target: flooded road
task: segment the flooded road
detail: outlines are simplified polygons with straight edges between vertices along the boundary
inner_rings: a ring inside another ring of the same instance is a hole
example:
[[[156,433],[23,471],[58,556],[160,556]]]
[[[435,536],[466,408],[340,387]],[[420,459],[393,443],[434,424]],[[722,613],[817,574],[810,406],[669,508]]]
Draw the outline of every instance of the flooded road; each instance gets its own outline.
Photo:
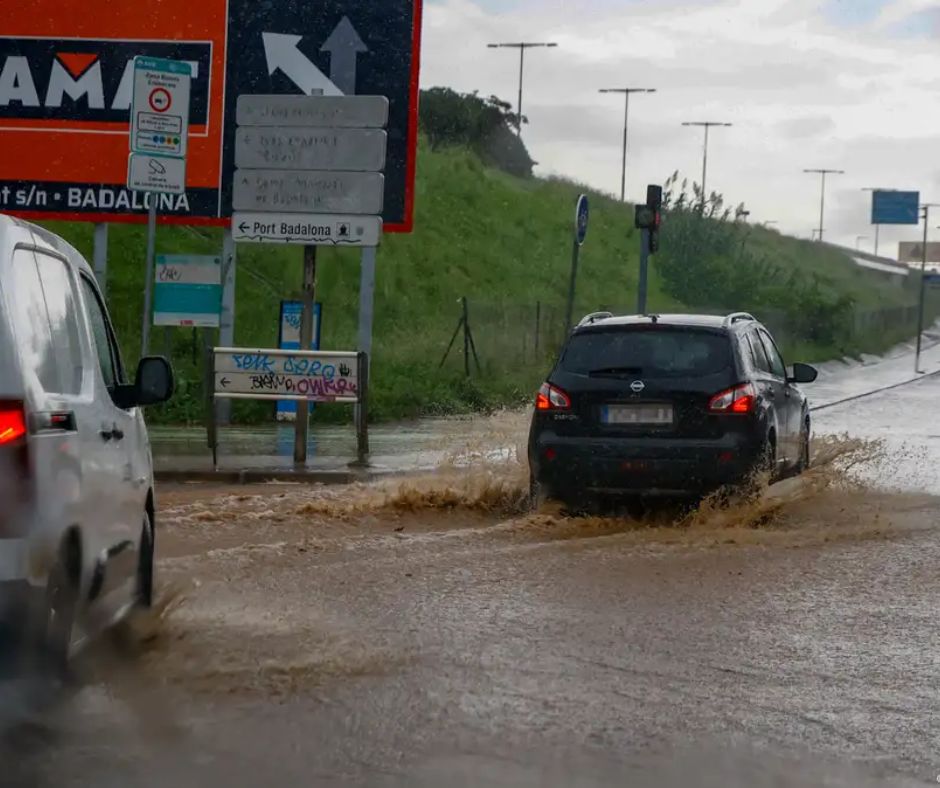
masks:
[[[106,663],[52,709],[21,718],[4,732],[0,784],[46,786],[203,786],[312,785],[441,786],[927,785],[940,773],[940,663],[935,621],[940,604],[940,482],[933,411],[940,398],[940,377],[818,412],[816,433],[849,434],[852,438],[817,438],[815,467],[806,477],[773,486],[760,501],[696,512],[659,511],[638,522],[622,516],[573,517],[549,508],[533,514],[524,511],[525,470],[510,459],[368,486],[326,488],[281,485],[229,488],[189,485],[162,489],[158,543],[163,604],[98,648]],[[507,446],[508,433],[524,436],[524,415],[499,418],[494,445]]]

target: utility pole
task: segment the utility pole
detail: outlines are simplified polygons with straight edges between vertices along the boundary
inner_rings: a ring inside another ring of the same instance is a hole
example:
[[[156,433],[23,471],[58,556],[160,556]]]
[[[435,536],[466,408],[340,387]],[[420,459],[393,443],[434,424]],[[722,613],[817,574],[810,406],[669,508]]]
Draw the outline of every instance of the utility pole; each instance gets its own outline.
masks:
[[[820,168],[818,169],[804,169],[804,173],[821,175],[821,190],[820,213],[820,221],[818,231],[818,241],[822,243],[824,235],[824,221],[825,199],[826,176],[830,174],[846,174],[841,170]]]
[[[920,284],[918,314],[918,325],[915,360],[915,373],[922,374],[923,372],[920,368],[920,362],[925,305],[925,291],[926,287],[925,276],[928,253],[928,233],[930,208],[940,207],[940,204],[925,203],[921,205],[923,212],[924,227],[922,257],[921,277]]]
[[[555,48],[559,45],[554,42],[517,42],[513,43],[493,43],[487,44],[487,47],[493,49],[506,48],[519,49],[519,79],[517,113],[517,136],[521,137],[523,94],[524,66],[524,58],[526,49],[539,48]]]
[[[692,122],[683,122],[682,126],[699,127],[704,129],[703,163],[702,170],[702,213],[704,214],[708,198],[707,185],[707,167],[709,136],[710,129],[714,127],[731,127],[733,123],[706,121],[696,121]]]
[[[624,94],[624,116],[623,135],[622,158],[621,197],[621,201],[625,202],[626,169],[628,141],[629,101],[631,94],[638,93],[656,93],[656,89],[625,87],[627,88],[614,88],[600,89],[598,93],[605,94]]]

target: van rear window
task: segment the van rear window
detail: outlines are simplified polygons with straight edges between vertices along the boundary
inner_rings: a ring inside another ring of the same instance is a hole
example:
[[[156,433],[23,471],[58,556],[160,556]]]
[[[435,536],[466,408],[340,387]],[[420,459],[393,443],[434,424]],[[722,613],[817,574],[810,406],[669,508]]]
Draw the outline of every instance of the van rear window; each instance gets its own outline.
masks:
[[[720,334],[693,329],[659,328],[644,328],[638,329],[623,329],[588,332],[572,335],[559,363],[562,370],[576,374],[630,374],[661,377],[702,376],[723,372],[733,364],[729,337]]]

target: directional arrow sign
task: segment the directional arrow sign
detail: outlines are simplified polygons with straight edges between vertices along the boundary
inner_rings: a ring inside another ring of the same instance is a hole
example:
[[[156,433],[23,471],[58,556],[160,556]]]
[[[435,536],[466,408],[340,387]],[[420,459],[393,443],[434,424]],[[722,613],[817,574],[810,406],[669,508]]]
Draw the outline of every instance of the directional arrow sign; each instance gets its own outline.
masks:
[[[236,123],[240,126],[269,127],[317,127],[344,128],[385,128],[389,118],[389,100],[383,96],[357,96],[335,97],[288,95],[240,95],[237,100]]]
[[[357,76],[358,54],[370,52],[368,48],[359,35],[348,16],[344,16],[321,48],[321,52],[331,53],[331,80],[346,94],[352,95],[357,92]]]
[[[358,354],[354,352],[300,351],[288,351],[269,349],[214,348],[214,392],[216,397],[279,400],[304,400],[354,403],[359,401]]]
[[[244,213],[236,212],[233,216],[233,239],[238,242],[280,243],[331,246],[375,247],[380,244],[382,233],[382,220],[377,216],[281,213]]]
[[[239,176],[236,180],[233,201],[236,210],[305,213],[342,213],[372,215],[381,214],[384,189],[384,176],[380,173],[352,172],[297,172],[255,169],[238,171]]]
[[[290,0],[226,0],[229,13],[226,53],[225,118],[227,130],[223,163],[221,211],[228,217],[235,208],[232,199],[235,185],[235,134],[230,120],[237,117],[238,126],[387,128],[386,176],[382,215],[385,232],[409,232],[412,226],[418,98],[422,0],[318,0],[309,3]],[[316,110],[285,107],[260,118],[245,118],[243,103],[247,96],[304,101],[311,90],[324,90],[323,100],[368,98],[367,103],[350,110],[324,107]],[[379,121],[362,109],[388,100]]]
[[[262,37],[269,74],[273,74],[280,69],[302,92],[308,95],[318,91],[325,95],[344,95],[342,91],[311,61],[297,48],[303,36],[263,32]]]
[[[381,171],[385,163],[387,135],[385,131],[377,129],[284,128],[263,128],[243,127],[238,130],[236,137],[236,166],[240,168],[263,168],[293,170]]]

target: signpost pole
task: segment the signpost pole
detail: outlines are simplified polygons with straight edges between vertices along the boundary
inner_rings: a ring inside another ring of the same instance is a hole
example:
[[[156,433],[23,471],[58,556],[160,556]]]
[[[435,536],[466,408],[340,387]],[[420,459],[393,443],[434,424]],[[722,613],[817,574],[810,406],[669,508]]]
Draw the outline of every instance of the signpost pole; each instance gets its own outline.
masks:
[[[219,344],[223,347],[235,347],[235,295],[237,256],[237,248],[233,238],[231,228],[225,228],[223,232],[222,257],[222,294],[219,327]],[[227,425],[231,419],[231,400],[223,399],[217,402],[218,419],[221,423]]]
[[[915,373],[921,374],[920,363],[925,305],[925,299],[927,251],[929,222],[930,205],[924,205],[924,226],[923,249],[919,296],[918,315],[918,323],[915,360]]]
[[[157,193],[149,192],[150,200],[148,219],[145,284],[144,297],[144,309],[142,325],[141,355],[145,357],[149,353],[150,330],[152,319],[152,299],[155,262],[155,242],[157,215],[157,205],[159,197]]]
[[[566,319],[565,323],[566,329],[566,333],[571,331],[572,327],[573,314],[576,284],[580,254],[580,246],[576,237],[574,237],[572,247],[572,253],[571,270],[566,311]]]
[[[589,204],[587,196],[583,194],[578,199],[576,204],[575,219],[573,231],[573,242],[571,271],[566,312],[566,334],[572,330],[572,324],[577,275],[580,256],[580,249],[586,238],[589,221]]]
[[[105,223],[95,223],[94,228],[94,244],[93,253],[94,273],[100,289],[103,295],[107,298],[107,257],[108,235],[108,225]]]
[[[303,350],[309,349],[313,336],[313,313],[315,298],[316,276],[316,254],[317,246],[307,244],[304,248],[304,260],[301,329],[300,343]],[[294,462],[298,465],[305,465],[307,458],[307,449],[309,425],[309,404],[307,400],[300,400],[297,404],[295,427]]]
[[[638,290],[637,313],[641,315],[646,314],[647,304],[648,271],[649,249],[649,229],[641,229],[640,261]]]
[[[375,272],[377,251],[373,246],[362,249],[361,258],[360,293],[358,340],[358,350],[366,355],[367,359],[371,361],[374,317]],[[364,405],[360,402],[355,409],[357,420],[361,418]]]
[[[357,461],[352,464],[356,467],[368,467],[369,461],[368,410],[369,386],[369,365],[370,359],[367,353],[360,351],[358,355],[358,374],[359,402],[356,406],[355,416],[357,435]]]

